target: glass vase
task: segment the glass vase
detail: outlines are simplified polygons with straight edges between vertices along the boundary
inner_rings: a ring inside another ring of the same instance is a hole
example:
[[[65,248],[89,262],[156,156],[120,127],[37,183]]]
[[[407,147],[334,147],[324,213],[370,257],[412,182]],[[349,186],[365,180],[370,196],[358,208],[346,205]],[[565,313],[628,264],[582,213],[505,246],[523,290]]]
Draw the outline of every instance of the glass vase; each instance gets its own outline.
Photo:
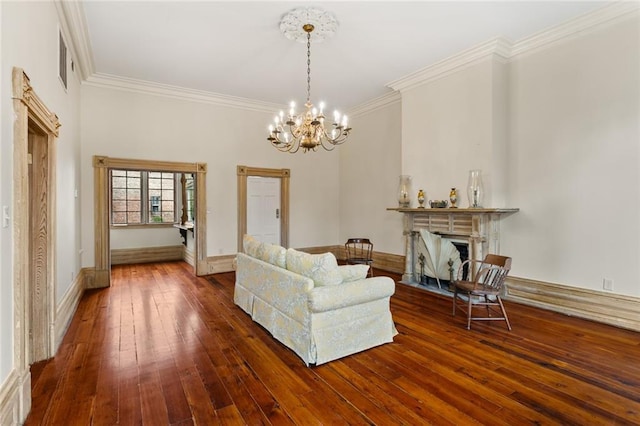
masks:
[[[469,203],[469,208],[482,208],[483,195],[482,176],[481,170],[470,170],[469,175],[467,192]]]
[[[399,177],[398,198],[399,208],[411,208],[411,195],[412,191],[411,188],[412,181],[412,177],[408,175],[402,175]]]

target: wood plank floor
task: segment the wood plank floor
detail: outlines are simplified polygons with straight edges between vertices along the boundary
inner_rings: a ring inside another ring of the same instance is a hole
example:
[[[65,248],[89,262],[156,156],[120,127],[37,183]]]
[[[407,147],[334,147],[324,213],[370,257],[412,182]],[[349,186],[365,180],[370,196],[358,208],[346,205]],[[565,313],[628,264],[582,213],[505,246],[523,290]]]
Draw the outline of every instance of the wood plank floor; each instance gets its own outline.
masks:
[[[162,425],[271,424],[324,425],[459,424],[515,425],[528,424],[596,425],[640,424],[640,333],[629,331],[516,304],[506,303],[514,331],[508,332],[502,322],[474,324],[469,332],[462,316],[451,316],[451,298],[399,284],[390,304],[399,335],[391,343],[310,369],[291,351],[279,343],[233,304],[234,273],[218,274],[207,278],[195,277],[185,262],[113,266],[111,288],[86,292],[56,357],[32,366],[32,409],[26,425]]]

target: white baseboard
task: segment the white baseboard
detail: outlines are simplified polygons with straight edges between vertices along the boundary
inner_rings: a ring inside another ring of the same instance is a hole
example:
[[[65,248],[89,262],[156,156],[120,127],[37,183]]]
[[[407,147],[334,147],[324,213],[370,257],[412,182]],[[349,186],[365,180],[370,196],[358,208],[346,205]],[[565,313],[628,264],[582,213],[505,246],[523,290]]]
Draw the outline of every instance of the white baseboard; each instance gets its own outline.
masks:
[[[190,249],[185,246],[184,248],[183,246],[183,260],[187,263],[193,267],[195,267],[196,263],[195,258],[195,254],[193,249]]]
[[[582,318],[612,325],[640,332],[640,298],[599,291],[585,289],[515,277],[507,277],[505,300],[508,300]]]
[[[0,387],[0,425],[10,425],[19,424],[19,409],[20,405],[19,400],[19,395],[18,376],[14,369],[12,370],[7,378]]]
[[[68,328],[69,325],[78,306],[85,289],[85,282],[92,271],[88,268],[83,268],[77,275],[71,286],[64,295],[57,307],[55,325],[55,340],[54,353],[56,353]]]
[[[19,425],[23,424],[31,408],[31,376],[28,370],[21,376],[16,370],[12,370],[6,380],[0,386],[0,425]]]
[[[230,272],[235,270],[234,262],[236,255],[235,254],[231,255],[210,256],[205,260],[206,264],[205,270],[206,270],[208,274],[213,274],[217,273]]]

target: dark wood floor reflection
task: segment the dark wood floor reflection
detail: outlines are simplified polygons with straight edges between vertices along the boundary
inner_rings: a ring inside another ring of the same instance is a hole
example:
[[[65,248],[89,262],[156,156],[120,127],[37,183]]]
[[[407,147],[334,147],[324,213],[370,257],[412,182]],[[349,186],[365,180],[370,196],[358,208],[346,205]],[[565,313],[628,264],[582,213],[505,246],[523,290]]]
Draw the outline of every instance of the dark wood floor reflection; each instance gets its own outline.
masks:
[[[378,424],[488,424],[492,425],[551,424],[640,424],[640,334],[516,304],[506,304],[514,330],[509,333],[503,323],[478,323],[466,331],[464,318],[451,316],[451,299],[399,284],[392,300],[392,312],[399,333],[394,342],[317,367],[307,368],[295,354],[279,343],[233,304],[234,273],[218,274],[209,279],[195,277],[185,262],[114,266],[111,288],[86,292],[55,359],[32,366],[32,410],[26,424],[79,425],[301,424]]]

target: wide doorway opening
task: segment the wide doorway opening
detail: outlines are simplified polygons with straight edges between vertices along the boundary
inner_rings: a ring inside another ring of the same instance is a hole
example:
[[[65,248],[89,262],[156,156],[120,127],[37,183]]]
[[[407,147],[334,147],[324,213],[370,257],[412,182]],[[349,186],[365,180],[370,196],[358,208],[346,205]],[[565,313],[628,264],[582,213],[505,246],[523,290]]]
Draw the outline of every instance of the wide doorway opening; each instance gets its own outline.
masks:
[[[124,159],[101,156],[93,156],[95,194],[94,207],[95,267],[94,278],[88,287],[95,288],[106,287],[110,285],[111,255],[110,232],[111,219],[110,180],[111,170],[151,170],[175,173],[188,174],[193,177],[193,193],[195,204],[192,214],[194,219],[192,228],[195,240],[194,254],[196,275],[204,275],[208,273],[206,262],[206,176],[207,168],[206,163],[191,163],[160,161],[136,159]]]

